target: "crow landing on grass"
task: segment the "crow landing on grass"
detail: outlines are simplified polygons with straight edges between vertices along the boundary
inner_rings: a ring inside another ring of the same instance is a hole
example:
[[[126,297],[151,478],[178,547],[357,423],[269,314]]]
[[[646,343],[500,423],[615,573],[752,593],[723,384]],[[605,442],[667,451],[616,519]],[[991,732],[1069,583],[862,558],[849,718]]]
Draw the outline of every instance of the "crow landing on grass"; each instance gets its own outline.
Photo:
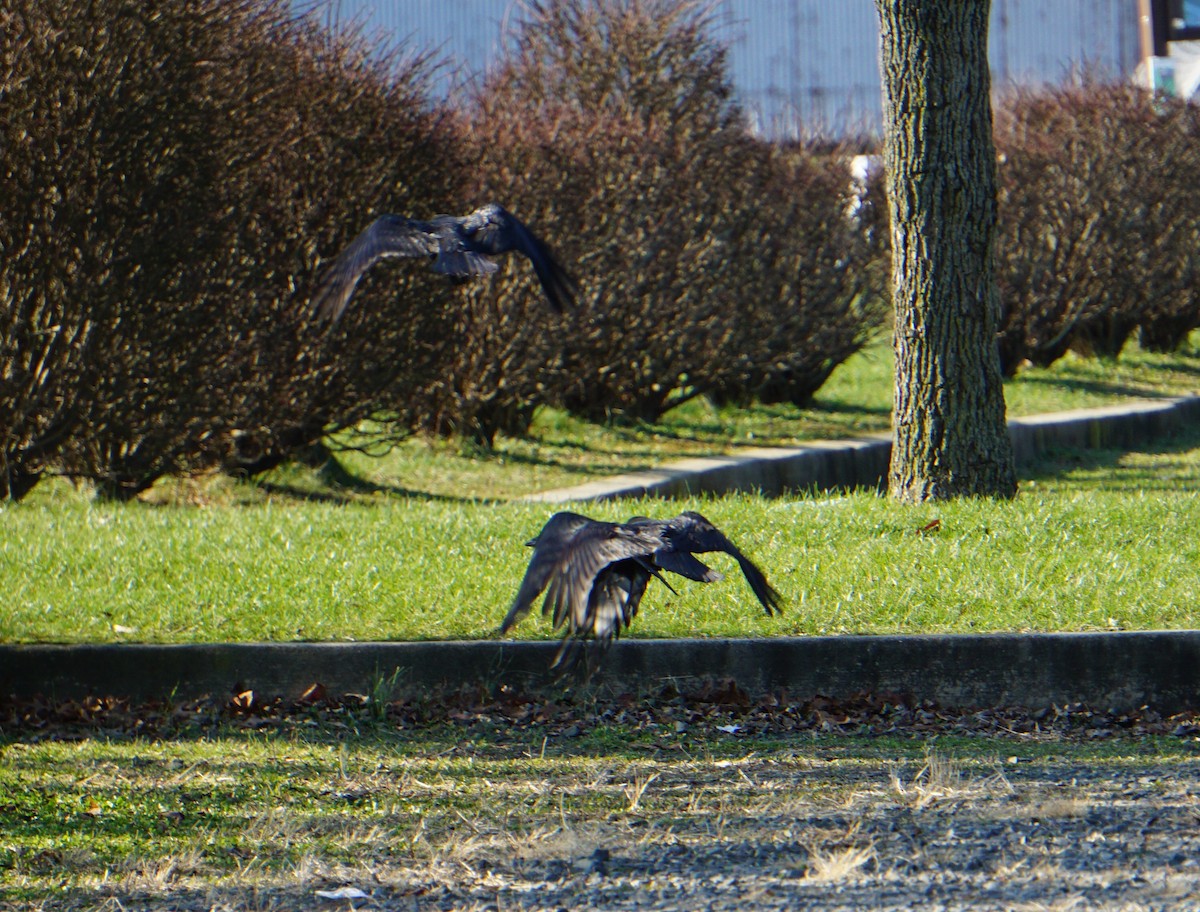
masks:
[[[379,217],[343,250],[324,274],[310,303],[320,318],[337,320],[345,310],[361,276],[379,260],[388,257],[430,258],[432,270],[453,277],[466,277],[496,273],[498,265],[489,257],[515,251],[529,259],[553,310],[559,314],[574,301],[578,285],[555,258],[548,246],[502,206],[492,202],[463,217],[438,215],[426,222],[390,214]]]
[[[614,638],[630,625],[652,576],[675,591],[661,574],[663,570],[700,582],[716,582],[724,577],[695,557],[696,553],[719,551],[732,555],[768,616],[782,611],[781,598],[758,567],[703,515],[689,511],[667,521],[635,517],[624,523],[602,522],[571,512],[554,513],[536,537],[527,543],[535,549],[515,600],[499,629],[504,634],[529,612],[535,599],[545,590],[543,613],[552,617],[554,628],[566,627],[551,669],[565,673],[576,668],[584,654],[584,641],[594,639],[597,647],[587,660],[586,676],[593,674]]]

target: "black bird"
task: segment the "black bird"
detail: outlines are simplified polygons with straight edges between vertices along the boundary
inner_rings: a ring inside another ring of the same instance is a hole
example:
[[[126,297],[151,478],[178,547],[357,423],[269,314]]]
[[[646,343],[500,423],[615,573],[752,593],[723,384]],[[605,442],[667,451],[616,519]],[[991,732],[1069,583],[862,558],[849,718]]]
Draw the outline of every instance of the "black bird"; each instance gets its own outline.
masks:
[[[757,566],[702,514],[689,511],[667,521],[636,517],[625,523],[601,522],[573,512],[556,512],[529,544],[535,550],[516,597],[499,630],[503,634],[528,613],[537,597],[544,591],[543,613],[552,617],[554,628],[567,627],[551,668],[566,670],[581,658],[577,647],[590,638],[597,642],[597,653],[590,662],[589,675],[619,632],[631,624],[652,576],[674,590],[662,575],[663,570],[700,582],[716,582],[724,577],[695,557],[696,553],[720,551],[733,555],[767,615],[782,611],[781,598]]]
[[[510,252],[520,253],[530,260],[552,309],[559,314],[573,301],[579,287],[542,241],[514,216],[498,204],[490,203],[463,217],[439,215],[426,222],[390,214],[379,217],[343,250],[324,274],[312,299],[312,305],[320,317],[335,320],[345,311],[359,278],[380,259],[388,257],[425,257],[430,259],[433,271],[456,277],[493,274],[499,267],[490,257]]]

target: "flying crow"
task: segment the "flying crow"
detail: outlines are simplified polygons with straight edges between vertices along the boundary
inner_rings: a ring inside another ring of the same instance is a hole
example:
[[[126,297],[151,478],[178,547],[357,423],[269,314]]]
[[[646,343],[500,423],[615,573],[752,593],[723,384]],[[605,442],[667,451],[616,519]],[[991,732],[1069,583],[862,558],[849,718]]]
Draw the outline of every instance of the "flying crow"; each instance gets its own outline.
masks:
[[[320,317],[335,320],[344,312],[361,276],[379,260],[388,257],[425,257],[430,259],[433,271],[456,277],[493,274],[499,266],[489,257],[515,251],[529,259],[553,310],[560,314],[573,301],[578,289],[574,280],[557,261],[547,246],[514,216],[498,204],[492,202],[463,217],[439,215],[426,222],[390,214],[379,217],[343,250],[324,274],[312,299],[312,306]]]
[[[499,630],[504,634],[529,612],[536,598],[544,591],[543,613],[552,617],[554,629],[565,628],[563,640],[551,668],[564,669],[575,665],[580,657],[579,645],[589,638],[597,641],[596,655],[589,662],[589,675],[623,627],[629,628],[652,576],[672,588],[662,574],[664,570],[699,582],[716,582],[724,576],[695,557],[697,553],[720,551],[733,556],[768,616],[782,611],[781,598],[758,567],[703,515],[689,511],[667,521],[636,517],[625,523],[601,522],[573,512],[555,513],[534,539],[527,543],[535,549],[518,593]]]

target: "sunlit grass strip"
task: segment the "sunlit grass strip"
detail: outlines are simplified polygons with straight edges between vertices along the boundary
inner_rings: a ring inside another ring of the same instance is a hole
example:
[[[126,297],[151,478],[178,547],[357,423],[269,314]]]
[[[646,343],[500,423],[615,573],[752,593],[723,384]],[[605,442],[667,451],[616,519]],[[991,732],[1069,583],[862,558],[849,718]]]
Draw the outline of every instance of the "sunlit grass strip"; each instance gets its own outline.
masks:
[[[357,498],[388,494],[427,496],[456,500],[509,499],[615,474],[649,468],[680,457],[734,452],[746,446],[791,446],[804,441],[850,437],[889,430],[893,387],[891,341],[881,338],[839,367],[806,408],[785,404],[718,408],[703,399],[693,400],[654,423],[600,425],[582,421],[554,408],[541,409],[528,436],[517,438],[500,436],[493,451],[481,451],[458,439],[441,440],[416,437],[403,441],[389,452],[340,452],[338,458],[363,485],[359,489],[334,491],[334,496]],[[1171,355],[1145,353],[1133,346],[1117,361],[1067,356],[1046,369],[1029,368],[1005,385],[1009,416],[1020,416],[1113,404],[1132,399],[1190,394],[1200,389],[1200,332],[1190,347]],[[329,480],[291,465],[267,474],[262,487],[233,485],[228,479],[206,479],[198,483],[167,479],[150,494],[160,501],[179,503],[260,502],[274,492],[329,496]],[[33,490],[32,501],[42,503],[62,496],[62,485],[43,483]]]
[[[481,638],[492,635],[522,574],[529,553],[522,545],[543,523],[550,509],[516,502],[482,503],[477,497],[517,493],[536,477],[544,488],[562,471],[574,482],[588,472],[657,464],[681,444],[712,452],[718,441],[784,442],[785,426],[835,433],[828,425],[792,423],[783,406],[731,412],[693,403],[693,413],[673,416],[654,428],[601,428],[551,413],[544,418],[545,437],[511,443],[518,451],[463,456],[453,445],[412,447],[381,461],[362,458],[350,467],[383,488],[370,493],[332,488],[309,472],[278,473],[267,487],[222,481],[201,489],[168,482],[164,496],[179,503],[196,493],[203,508],[97,503],[61,484],[40,484],[30,502],[0,507],[0,585],[7,596],[0,617],[0,642],[174,642]],[[655,585],[633,630],[633,636],[747,635],[1190,627],[1198,573],[1195,538],[1200,469],[1200,435],[1139,453],[1076,453],[1031,474],[1015,504],[972,503],[904,508],[868,494],[763,500],[755,497],[611,503],[586,509],[601,519],[702,509],[763,565],[789,604],[783,618],[765,619],[733,566],[720,585],[685,584],[677,598]],[[1200,354],[1191,349],[1173,357],[1133,352],[1115,363],[1069,358],[1044,371],[1024,372],[1008,390],[1014,414],[1095,405],[1119,395],[1187,392],[1200,372]],[[886,415],[890,394],[890,353],[877,345],[839,369],[810,414],[842,422],[844,431]],[[418,498],[389,494],[396,489],[450,488],[450,492]],[[404,453],[419,453],[427,474],[414,482]],[[522,636],[547,636],[546,625],[534,616],[519,629]],[[937,518],[938,532],[917,532]],[[296,497],[307,486],[315,499]]]

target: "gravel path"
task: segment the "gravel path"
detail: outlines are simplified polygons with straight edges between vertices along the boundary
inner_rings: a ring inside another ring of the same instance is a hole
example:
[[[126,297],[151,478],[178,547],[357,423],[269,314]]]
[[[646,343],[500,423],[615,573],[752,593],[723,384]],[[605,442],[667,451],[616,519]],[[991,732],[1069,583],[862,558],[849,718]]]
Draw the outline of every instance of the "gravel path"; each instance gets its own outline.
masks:
[[[951,763],[906,780],[905,769],[882,776],[877,768],[849,778],[842,769],[830,783],[832,802],[815,789],[799,799],[787,786],[797,773],[743,763],[736,768],[765,798],[749,802],[750,814],[726,807],[718,821],[701,813],[694,824],[624,826],[576,838],[575,851],[562,857],[520,859],[475,867],[468,859],[426,877],[413,870],[361,902],[364,907],[436,909],[650,909],[661,910],[821,909],[828,910],[1200,909],[1200,764],[1185,762],[1086,769],[1050,763],[1007,764],[986,776],[961,771]],[[797,774],[820,780],[819,770]]]

